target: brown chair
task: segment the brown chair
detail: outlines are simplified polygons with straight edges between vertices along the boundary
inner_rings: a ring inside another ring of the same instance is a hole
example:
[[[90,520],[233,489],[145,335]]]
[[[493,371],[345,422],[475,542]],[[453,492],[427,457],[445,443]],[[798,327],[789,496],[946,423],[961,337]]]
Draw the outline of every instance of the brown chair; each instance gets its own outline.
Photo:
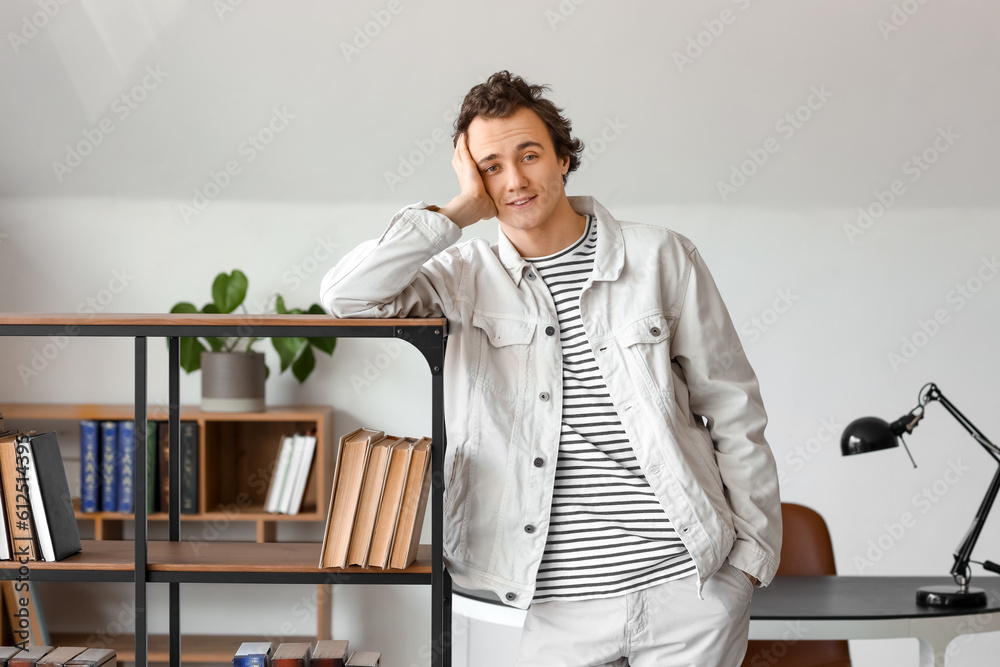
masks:
[[[832,543],[826,523],[818,513],[801,505],[782,503],[783,539],[778,576],[836,575]],[[761,640],[750,641],[742,667],[851,667],[848,641],[805,641]]]

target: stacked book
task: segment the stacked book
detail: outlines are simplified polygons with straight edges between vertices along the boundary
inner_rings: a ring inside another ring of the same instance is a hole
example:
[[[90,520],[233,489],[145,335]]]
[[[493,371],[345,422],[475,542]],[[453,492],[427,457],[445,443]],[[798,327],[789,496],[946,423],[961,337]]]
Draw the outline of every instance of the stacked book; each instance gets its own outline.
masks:
[[[317,444],[315,432],[283,436],[273,471],[265,502],[265,512],[295,515],[300,511]]]
[[[114,650],[105,648],[30,646],[24,649],[16,647],[0,647],[0,666],[13,667],[115,667],[117,663],[117,655]]]
[[[430,484],[431,439],[387,436],[381,431],[360,427],[341,438],[320,561],[320,568],[357,566],[402,569],[407,567],[415,560]]]
[[[348,640],[322,640],[312,643],[282,643],[276,649],[272,642],[243,642],[231,661],[234,667],[379,667],[381,654],[375,651],[360,651],[348,652]]]
[[[55,432],[20,434],[8,431],[0,434],[0,550],[0,559],[22,561],[35,560],[58,561],[81,550],[81,544],[61,454]]]
[[[81,511],[87,513],[100,511],[134,513],[135,465],[135,421],[104,421],[84,420],[80,422],[81,462]],[[146,435],[146,513],[165,512],[169,509],[169,430],[167,422],[148,421]],[[199,423],[192,421],[180,422],[179,446],[181,473],[181,513],[192,514],[198,511]]]

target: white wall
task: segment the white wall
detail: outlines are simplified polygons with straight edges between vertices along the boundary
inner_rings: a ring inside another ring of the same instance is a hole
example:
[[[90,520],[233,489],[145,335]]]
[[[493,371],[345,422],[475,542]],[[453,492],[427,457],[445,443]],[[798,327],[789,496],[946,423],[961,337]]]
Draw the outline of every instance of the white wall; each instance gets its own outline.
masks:
[[[998,433],[996,331],[1000,293],[992,263],[1000,247],[995,158],[1000,137],[994,81],[1000,50],[994,37],[1000,6],[984,2],[696,2],[678,3],[469,2],[243,3],[222,13],[223,2],[68,2],[34,34],[24,26],[42,5],[20,0],[0,7],[0,241],[0,311],[75,311],[90,298],[117,312],[164,312],[178,300],[208,301],[212,276],[237,266],[249,274],[252,304],[277,291],[300,307],[316,300],[322,273],[356,243],[376,235],[396,208],[416,200],[443,202],[455,192],[446,134],[456,105],[469,87],[500,67],[548,84],[591,150],[588,167],[570,180],[570,192],[596,195],[616,216],[670,226],[695,240],[715,273],[761,381],[771,420],[768,435],[783,474],[783,498],[819,509],[830,523],[841,574],[944,574],[995,467],[938,405],[909,441],[920,468],[912,470],[902,450],[846,460],[838,452],[839,430],[854,418],[871,414],[894,419],[914,406],[919,388],[932,379],[988,435]],[[268,381],[271,403],[328,402],[336,407],[338,431],[369,423],[414,434],[429,431],[426,366],[408,348],[367,385],[364,374],[386,351],[376,342],[344,340],[303,388],[286,375]],[[0,347],[1,401],[131,401],[131,342],[73,339],[41,368],[45,340],[9,339]],[[336,595],[334,633],[386,650],[387,664],[424,664],[426,590],[345,588]],[[184,628],[191,632],[265,632],[292,618],[296,631],[310,632],[310,620],[296,612],[311,587],[197,587],[185,593]],[[108,585],[94,599],[100,609],[85,621],[57,601],[47,605],[52,626],[104,630],[119,611],[118,592]],[[914,664],[915,642],[854,642],[855,665]],[[987,635],[970,640],[950,665],[987,665],[1000,639]],[[151,342],[151,398],[166,399],[165,346]],[[723,199],[718,184],[767,146],[767,160]],[[210,180],[232,160],[237,172],[202,211],[191,212]],[[1000,537],[989,523],[976,552],[977,559],[1000,558]],[[241,143],[267,126],[278,110],[273,141],[256,154]],[[348,60],[343,48],[380,17],[386,25]],[[888,212],[858,227],[858,207],[876,209],[899,180]],[[198,375],[182,378],[185,403],[199,400]],[[921,345],[911,359],[893,366],[889,354],[903,355],[904,337]],[[690,39],[707,44],[692,62],[677,64]],[[70,173],[52,165],[95,145]],[[916,520],[898,540],[889,531],[906,511]],[[924,338],[921,326],[939,312],[945,322]],[[933,163],[915,172],[912,156],[925,153]],[[495,239],[495,222],[469,231]],[[782,294],[791,302],[784,314],[770,311]],[[955,296],[957,284],[978,290],[971,299]],[[393,619],[408,619],[415,627],[400,632]],[[147,98],[128,109],[121,95]],[[49,586],[46,602],[66,589]],[[40,372],[20,376],[35,360]],[[799,113],[799,128],[783,118]]]

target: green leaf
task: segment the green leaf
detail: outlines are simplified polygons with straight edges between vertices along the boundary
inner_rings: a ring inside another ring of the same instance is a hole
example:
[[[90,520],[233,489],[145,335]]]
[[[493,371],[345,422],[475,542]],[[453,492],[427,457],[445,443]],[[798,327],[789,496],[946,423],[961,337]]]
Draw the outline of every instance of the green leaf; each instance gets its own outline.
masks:
[[[202,308],[202,312],[208,314],[220,314],[219,308],[213,303],[208,303]]]
[[[306,347],[304,351],[295,361],[292,366],[292,372],[301,385],[313,370],[316,363],[315,358],[310,347]]]
[[[194,304],[187,302],[180,302],[176,304],[171,308],[170,313],[197,313],[198,311]]]
[[[316,348],[328,355],[332,355],[336,345],[337,338],[333,337],[328,337],[324,338],[310,338],[308,339],[312,347]]]
[[[276,314],[287,314],[288,312],[285,306],[284,298],[280,295],[276,295],[275,304]]]
[[[179,350],[180,354],[180,366],[188,373],[200,370],[201,352],[207,350],[198,338],[190,337],[182,337],[180,340]]]
[[[275,337],[271,339],[274,347],[278,353],[281,361],[281,372],[284,372],[293,362],[300,351],[306,344],[306,338],[283,338]]]
[[[224,347],[224,343],[222,339],[218,337],[209,337],[207,336],[203,338],[210,345],[211,351],[216,352],[222,351]]]
[[[244,273],[235,268],[230,274],[220,273],[213,282],[212,293],[214,303],[221,313],[231,313],[242,303],[245,298],[248,286],[248,281]]]
[[[323,315],[327,314],[325,310],[319,304],[313,303],[306,312],[308,314]]]

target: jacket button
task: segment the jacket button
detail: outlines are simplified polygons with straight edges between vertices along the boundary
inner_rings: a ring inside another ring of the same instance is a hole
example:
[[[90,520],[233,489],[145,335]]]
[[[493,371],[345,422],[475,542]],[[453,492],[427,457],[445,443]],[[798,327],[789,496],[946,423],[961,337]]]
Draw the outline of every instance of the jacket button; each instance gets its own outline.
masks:
[[[541,392],[539,395],[539,399],[542,401],[547,401],[551,398],[548,392]]]
[[[546,327],[545,332],[548,336],[552,336],[555,332],[555,328],[553,326],[550,326]]]
[[[526,277],[530,280],[534,280],[536,276],[535,275],[534,273],[530,272],[529,271],[526,275]]]
[[[661,329],[657,327],[652,327],[650,330],[650,334],[655,337],[658,337],[661,333]]]
[[[533,465],[538,468],[539,468],[543,467],[544,463],[543,459],[539,457],[533,460]]]
[[[524,526],[524,531],[529,534],[533,533],[535,529],[534,525],[529,524]]]
[[[509,592],[505,594],[505,599],[508,601],[512,601],[516,599],[516,594],[512,592]]]

